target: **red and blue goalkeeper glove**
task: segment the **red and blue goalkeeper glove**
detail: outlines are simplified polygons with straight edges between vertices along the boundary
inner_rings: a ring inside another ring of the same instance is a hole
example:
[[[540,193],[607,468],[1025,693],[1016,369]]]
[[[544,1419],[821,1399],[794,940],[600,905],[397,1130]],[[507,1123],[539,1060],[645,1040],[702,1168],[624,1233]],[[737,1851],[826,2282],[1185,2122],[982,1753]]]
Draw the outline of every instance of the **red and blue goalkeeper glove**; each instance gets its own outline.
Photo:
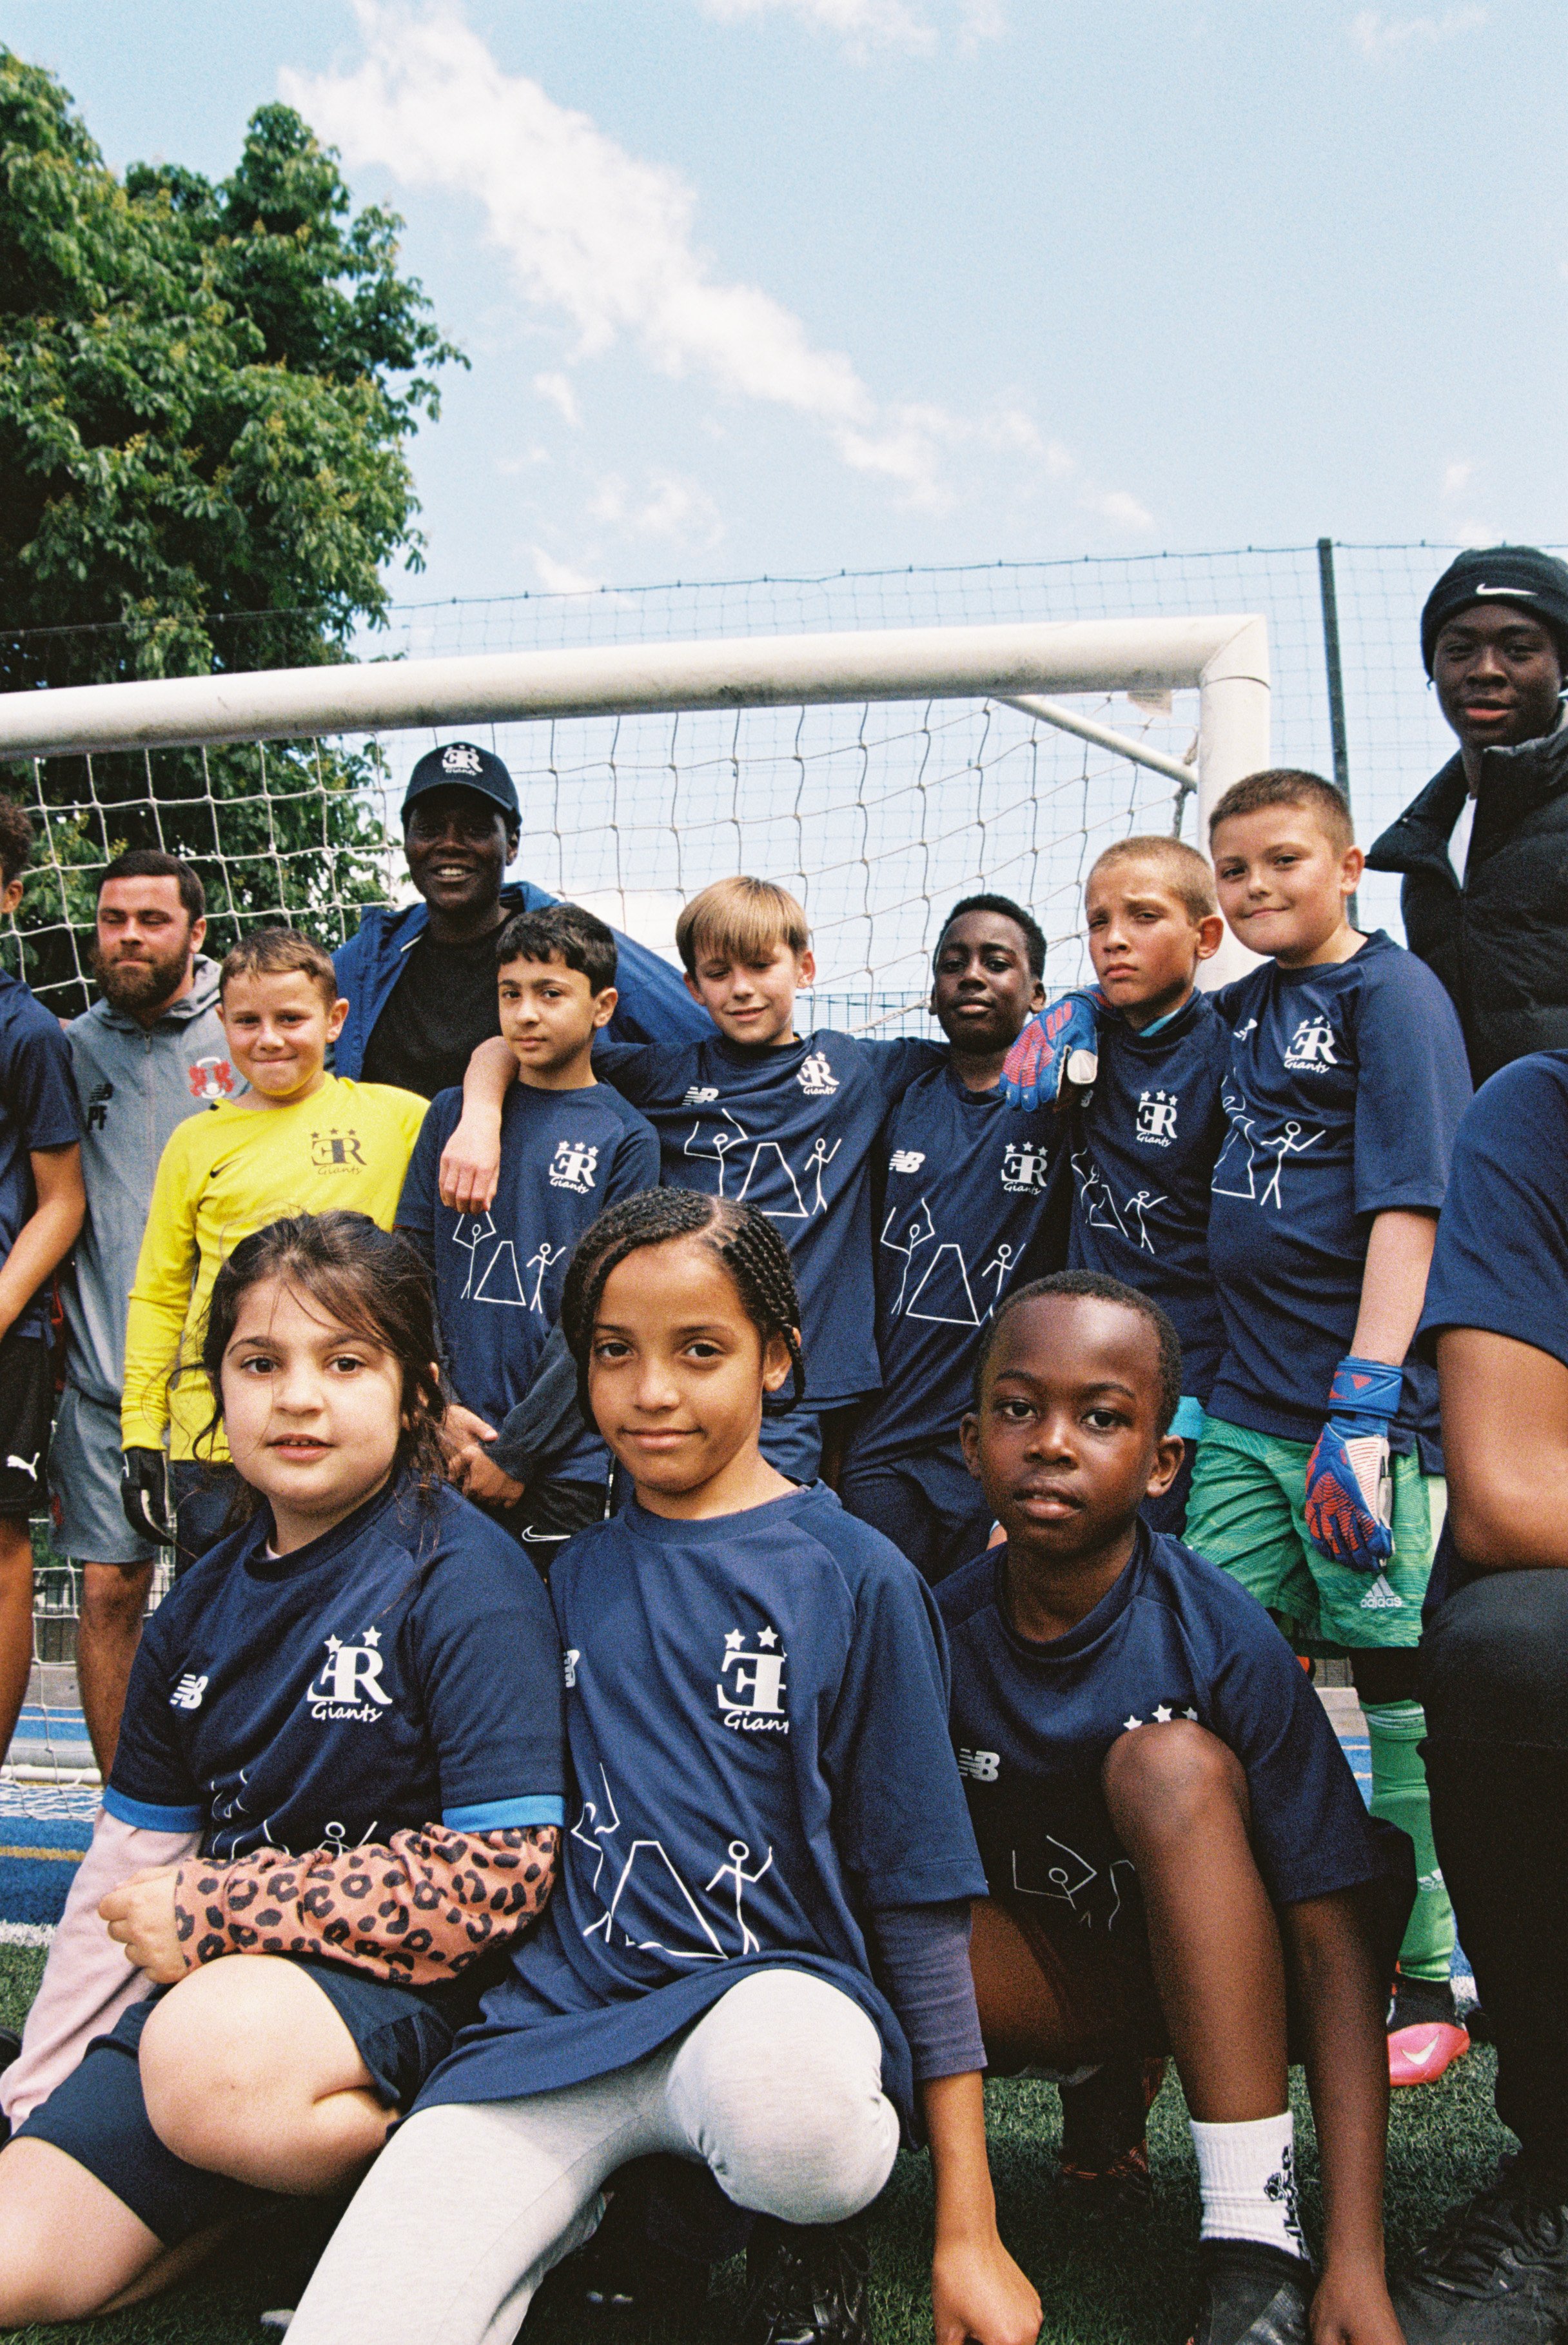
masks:
[[[1305,1517],[1311,1543],[1324,1555],[1361,1569],[1375,1573],[1393,1553],[1389,1430],[1400,1401],[1403,1376],[1401,1367],[1349,1355],[1336,1367],[1330,1396],[1330,1414],[1310,1457],[1306,1475]]]
[[[1071,991],[1050,1003],[1027,1022],[1004,1061],[1000,1086],[1003,1098],[1009,1106],[1031,1111],[1038,1105],[1057,1106],[1065,1081],[1086,1087],[1094,1083],[1098,1071],[1098,1012],[1107,1005],[1098,990]]]

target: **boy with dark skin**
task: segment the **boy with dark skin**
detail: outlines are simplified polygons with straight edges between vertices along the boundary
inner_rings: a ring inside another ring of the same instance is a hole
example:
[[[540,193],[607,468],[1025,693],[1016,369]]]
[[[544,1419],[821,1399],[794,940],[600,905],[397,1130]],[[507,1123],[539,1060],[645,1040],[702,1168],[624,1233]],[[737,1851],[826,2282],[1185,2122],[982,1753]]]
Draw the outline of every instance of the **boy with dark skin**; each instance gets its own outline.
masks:
[[[1013,1109],[997,1090],[1005,1053],[1043,998],[1044,938],[1030,914],[1004,897],[984,896],[962,900],[947,917],[935,952],[931,1009],[950,1042],[950,1059],[909,1082],[885,1122],[875,1162],[881,1190],[874,1215],[877,1334],[883,1390],[866,1406],[851,1435],[837,1488],[847,1509],[883,1530],[933,1582],[984,1548],[990,1521],[984,1500],[966,1468],[957,1433],[972,1384],[974,1353],[988,1315],[1014,1280],[1032,1241],[1047,1171],[1051,1120],[1047,1111]]]
[[[1408,1845],[1368,1818],[1322,1711],[1262,1609],[1199,1559],[1139,1521],[1139,1506],[1175,1479],[1182,1445],[1166,1430],[1180,1382],[1179,1347],[1158,1307],[1111,1279],[1073,1272],[1019,1289],[995,1322],[963,1434],[966,1454],[1007,1534],[1007,1547],[956,1573],[939,1591],[953,1660],[952,1727],[991,1892],[975,1909],[971,1959],[992,2071],[1039,2065],[1067,2072],[1125,2052],[1174,2053],[1194,2125],[1204,2203],[1204,2302],[1195,2329],[1199,2345],[1311,2337],[1316,2345],[1399,2345],[1382,2270],[1381,2207],[1388,2086],[1382,2022],[1384,1969],[1411,1893]],[[1287,2085],[1287,1980],[1315,2112],[1323,2177],[1326,2252],[1316,2290],[1297,2211]]]
[[[1568,1046],[1568,888],[1563,875],[1568,838],[1568,733],[1563,729],[1563,689],[1568,665],[1568,565],[1533,547],[1508,546],[1465,552],[1437,582],[1421,613],[1422,662],[1460,749],[1369,851],[1368,868],[1402,873],[1401,910],[1408,944],[1442,980],[1458,1010],[1476,1084],[1524,1053]]]

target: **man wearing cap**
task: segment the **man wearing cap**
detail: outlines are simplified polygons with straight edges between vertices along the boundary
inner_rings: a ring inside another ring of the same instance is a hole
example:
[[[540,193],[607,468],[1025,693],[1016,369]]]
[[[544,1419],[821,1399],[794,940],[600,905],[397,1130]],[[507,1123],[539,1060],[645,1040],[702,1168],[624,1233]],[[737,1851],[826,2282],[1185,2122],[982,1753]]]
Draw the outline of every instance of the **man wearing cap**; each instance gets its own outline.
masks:
[[[499,929],[515,911],[542,908],[557,899],[526,881],[503,885],[503,874],[520,847],[521,814],[515,785],[503,761],[478,745],[456,741],[428,752],[412,769],[402,808],[410,877],[420,900],[400,909],[368,908],[357,933],[333,956],[339,984],[350,1007],[334,1051],[336,1072],[352,1079],[395,1085],[426,1096],[460,1083],[473,1049],[500,1031],[494,944]],[[678,972],[634,940],[617,934],[620,1001],[610,1031],[621,1039],[641,1042],[705,1037],[711,1024],[687,994]]]
[[[1568,565],[1535,548],[1502,547],[1462,553],[1438,580],[1421,614],[1421,656],[1460,749],[1367,853],[1368,868],[1402,873],[1401,910],[1408,944],[1437,974],[1455,1001],[1477,1086],[1499,1069],[1531,1051],[1568,1047],[1568,736],[1562,697],[1568,664]]]

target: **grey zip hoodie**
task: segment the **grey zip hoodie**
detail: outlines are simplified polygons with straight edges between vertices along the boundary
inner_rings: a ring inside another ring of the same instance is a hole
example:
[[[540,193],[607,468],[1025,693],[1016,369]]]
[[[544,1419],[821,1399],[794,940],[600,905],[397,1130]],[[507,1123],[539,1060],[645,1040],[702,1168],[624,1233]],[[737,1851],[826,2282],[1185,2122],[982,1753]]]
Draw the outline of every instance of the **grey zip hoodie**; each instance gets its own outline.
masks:
[[[193,990],[167,1008],[150,1030],[102,999],[66,1028],[85,1132],[82,1154],[87,1214],[62,1293],[68,1331],[67,1374],[70,1383],[89,1398],[118,1409],[121,1397],[128,1301],[159,1158],[177,1124],[211,1102],[238,1095],[246,1087],[232,1067],[217,1011],[218,968],[202,955],[195,962]]]

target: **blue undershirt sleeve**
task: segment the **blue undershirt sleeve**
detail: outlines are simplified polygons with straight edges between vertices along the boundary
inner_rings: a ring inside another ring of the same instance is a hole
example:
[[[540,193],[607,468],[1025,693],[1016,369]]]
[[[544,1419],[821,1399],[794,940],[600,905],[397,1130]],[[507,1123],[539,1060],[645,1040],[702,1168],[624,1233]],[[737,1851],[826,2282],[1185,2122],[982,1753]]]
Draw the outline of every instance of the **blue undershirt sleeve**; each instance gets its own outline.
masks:
[[[971,1910],[968,1900],[953,1900],[936,1904],[882,1908],[870,1918],[875,1973],[909,2041],[916,2082],[984,2070],[986,2059],[969,1960]]]

